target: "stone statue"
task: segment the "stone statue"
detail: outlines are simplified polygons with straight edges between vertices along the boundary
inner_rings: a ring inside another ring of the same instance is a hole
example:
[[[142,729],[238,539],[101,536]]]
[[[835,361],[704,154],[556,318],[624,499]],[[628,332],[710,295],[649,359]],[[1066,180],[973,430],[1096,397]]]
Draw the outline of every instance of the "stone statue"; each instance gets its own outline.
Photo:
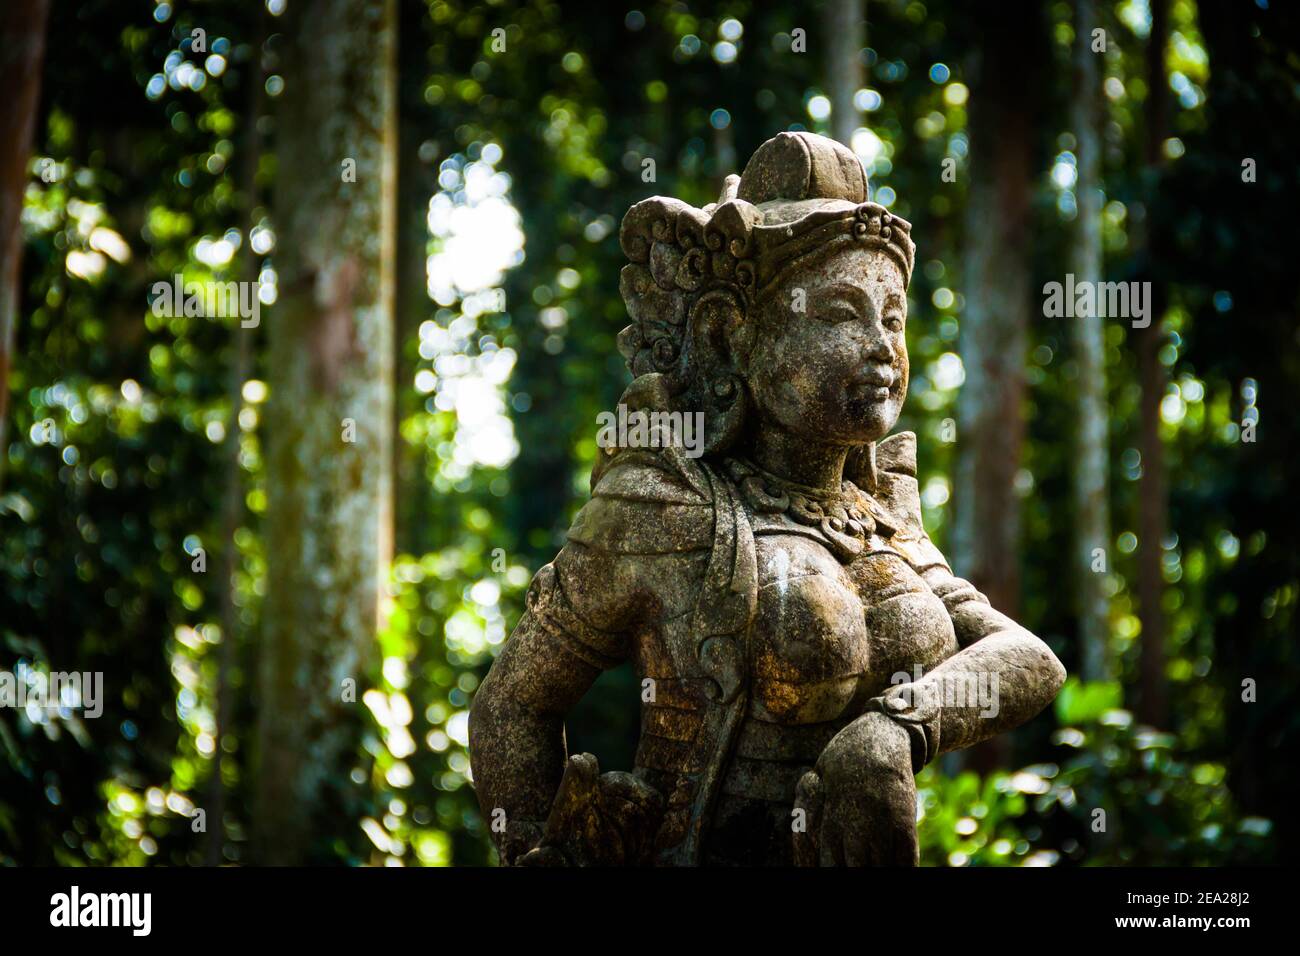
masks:
[[[526,612],[476,695],[470,718],[470,753],[477,794],[504,863],[528,865],[916,865],[916,772],[940,753],[970,746],[1030,720],[1054,698],[1066,674],[1052,651],[953,573],[922,527],[913,433],[885,436],[896,423],[907,389],[906,294],[915,258],[909,223],[868,199],[866,172],[855,155],[834,141],[807,133],[783,133],[761,145],[741,176],[729,176],[719,201],[700,209],[664,196],[638,202],[623,220],[621,291],[632,319],[618,341],[634,378],[620,402],[644,417],[635,442],[603,448],[591,479],[592,492],[555,559],[537,573],[528,591]],[[563,718],[602,671],[631,659],[642,682],[640,741],[633,772],[601,772],[592,754],[566,756]],[[687,414],[703,416],[702,444],[693,451],[673,439],[674,423]]]

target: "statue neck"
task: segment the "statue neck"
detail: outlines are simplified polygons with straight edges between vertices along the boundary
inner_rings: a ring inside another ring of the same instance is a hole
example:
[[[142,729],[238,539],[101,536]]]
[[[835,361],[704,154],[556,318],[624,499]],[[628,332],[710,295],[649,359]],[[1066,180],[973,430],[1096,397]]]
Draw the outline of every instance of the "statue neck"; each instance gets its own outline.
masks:
[[[756,465],[779,478],[813,488],[838,492],[841,486],[846,459],[850,450],[848,446],[813,441],[804,436],[793,434],[770,422],[763,422],[758,429],[752,449],[752,460]]]

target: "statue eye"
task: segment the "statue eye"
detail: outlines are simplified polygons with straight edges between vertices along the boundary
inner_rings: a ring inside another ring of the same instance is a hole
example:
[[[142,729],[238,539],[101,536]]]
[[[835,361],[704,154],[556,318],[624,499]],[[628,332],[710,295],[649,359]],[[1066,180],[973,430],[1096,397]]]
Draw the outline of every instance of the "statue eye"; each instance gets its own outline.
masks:
[[[843,322],[852,321],[858,318],[858,312],[847,305],[836,305],[822,311],[819,316],[824,321],[833,324],[838,324]]]
[[[883,323],[884,327],[889,330],[895,332],[901,332],[904,327],[904,321],[902,316],[897,313],[890,313],[885,316]]]

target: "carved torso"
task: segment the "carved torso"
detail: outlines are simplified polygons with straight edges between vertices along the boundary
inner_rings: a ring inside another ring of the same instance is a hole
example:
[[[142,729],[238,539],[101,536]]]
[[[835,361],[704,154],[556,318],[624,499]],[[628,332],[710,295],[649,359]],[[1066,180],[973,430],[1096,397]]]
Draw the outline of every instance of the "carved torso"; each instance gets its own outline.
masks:
[[[911,674],[914,664],[928,670],[958,650],[953,626],[943,604],[909,565],[876,537],[873,550],[844,565],[825,546],[806,534],[757,533],[755,542],[759,580],[757,613],[751,634],[752,668],[748,714],[724,781],[706,853],[708,863],[783,864],[790,862],[790,811],[798,778],[812,765],[829,739],[889,684],[891,676],[900,671]]]
[[[906,562],[876,539],[873,553],[863,554],[846,567],[818,542],[802,534],[756,534],[756,553],[759,578],[758,611],[751,635],[752,667],[751,717],[780,724],[820,723],[859,712],[863,702],[879,694],[899,670],[911,675],[914,664],[928,670],[957,650],[953,626],[944,606]]]
[[[789,815],[797,782],[832,736],[884,690],[896,673],[931,668],[958,650],[951,617],[917,570],[943,561],[921,530],[910,434],[883,447],[902,463],[880,483],[884,493],[872,497],[849,485],[850,515],[858,519],[856,541],[846,538],[844,522],[811,518],[806,508],[782,507],[744,481],[749,473],[742,467],[715,468],[712,501],[696,501],[684,490],[689,482],[666,484],[666,471],[614,469],[600,485],[595,498],[618,510],[620,521],[578,522],[570,539],[607,547],[614,538],[596,540],[587,527],[621,527],[618,544],[644,551],[659,539],[686,543],[654,577],[660,614],[634,631],[632,648],[641,677],[653,680],[653,699],[644,702],[637,772],[666,794],[682,786],[683,778],[701,771],[701,727],[710,708],[710,680],[696,662],[701,620],[689,610],[711,600],[704,591],[710,561],[729,554],[729,540],[718,540],[722,483],[740,504],[736,522],[752,540],[754,605],[746,633],[744,713],[722,780],[706,853],[713,863],[783,863],[789,861]],[[632,542],[627,529],[648,527],[635,516],[652,502],[661,519],[669,502],[681,510],[655,531]]]

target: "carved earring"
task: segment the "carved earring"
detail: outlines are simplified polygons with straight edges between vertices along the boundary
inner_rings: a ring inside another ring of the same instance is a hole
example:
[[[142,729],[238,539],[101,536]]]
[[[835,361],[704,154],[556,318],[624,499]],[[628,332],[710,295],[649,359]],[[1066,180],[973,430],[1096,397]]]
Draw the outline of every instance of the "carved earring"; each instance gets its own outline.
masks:
[[[876,442],[871,442],[852,451],[847,461],[844,472],[845,477],[862,489],[870,494],[876,494],[878,490],[878,476],[876,454]]]
[[[731,446],[740,438],[747,408],[747,397],[743,379],[738,374],[727,372],[714,381],[710,389],[710,413],[706,417],[705,452],[723,451]]]

